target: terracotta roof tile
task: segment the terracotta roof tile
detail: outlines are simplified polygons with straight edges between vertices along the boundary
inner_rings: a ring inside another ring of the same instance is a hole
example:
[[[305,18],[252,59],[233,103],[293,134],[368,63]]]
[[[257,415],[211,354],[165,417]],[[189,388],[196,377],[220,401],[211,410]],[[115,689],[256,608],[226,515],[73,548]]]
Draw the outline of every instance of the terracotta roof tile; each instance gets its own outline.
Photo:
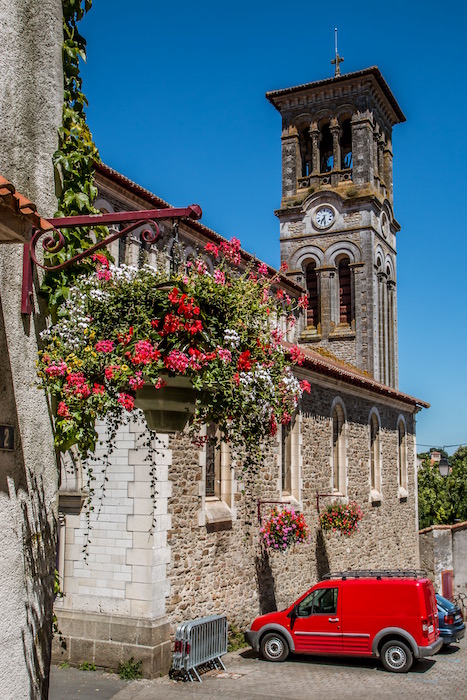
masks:
[[[4,177],[0,176],[0,201],[2,205],[6,206],[16,214],[23,217],[29,221],[31,225],[44,231],[50,230],[53,226],[46,220],[38,215],[36,205],[17,191],[14,185]]]

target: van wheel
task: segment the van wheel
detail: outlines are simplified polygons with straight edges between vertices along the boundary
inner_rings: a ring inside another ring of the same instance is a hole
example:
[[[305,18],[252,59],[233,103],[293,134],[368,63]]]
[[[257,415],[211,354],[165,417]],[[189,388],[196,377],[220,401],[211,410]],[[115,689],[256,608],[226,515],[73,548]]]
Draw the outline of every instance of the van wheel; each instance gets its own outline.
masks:
[[[413,663],[413,654],[408,645],[398,640],[393,640],[384,644],[381,651],[381,660],[385,669],[391,672],[402,673],[407,672],[411,667]]]
[[[289,647],[285,639],[280,633],[271,632],[264,635],[260,644],[260,653],[263,658],[268,661],[277,661],[275,662],[285,661],[289,654]]]

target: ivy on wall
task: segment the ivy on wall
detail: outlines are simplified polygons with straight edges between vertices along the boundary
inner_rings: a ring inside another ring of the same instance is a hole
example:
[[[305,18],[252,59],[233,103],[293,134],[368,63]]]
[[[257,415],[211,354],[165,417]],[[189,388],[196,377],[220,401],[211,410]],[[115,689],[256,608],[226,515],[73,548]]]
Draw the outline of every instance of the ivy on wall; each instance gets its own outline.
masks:
[[[92,203],[98,194],[94,182],[95,163],[100,161],[99,152],[93,141],[92,135],[86,121],[86,109],[88,102],[82,90],[82,81],[79,70],[79,62],[86,59],[86,41],[77,28],[79,22],[91,8],[93,0],[62,0],[64,37],[63,47],[64,99],[61,124],[58,135],[59,146],[53,157],[55,170],[58,207],[55,217],[72,216],[99,213]],[[67,297],[69,288],[78,273],[95,268],[91,261],[84,261],[77,265],[72,265],[64,270],[47,272],[42,285],[42,291],[47,297],[49,308],[54,316]],[[62,230],[66,243],[64,247],[58,252],[45,253],[46,262],[50,266],[59,264],[88,248],[98,239],[102,239],[107,233],[106,227],[93,227],[93,234],[88,230],[66,229]]]

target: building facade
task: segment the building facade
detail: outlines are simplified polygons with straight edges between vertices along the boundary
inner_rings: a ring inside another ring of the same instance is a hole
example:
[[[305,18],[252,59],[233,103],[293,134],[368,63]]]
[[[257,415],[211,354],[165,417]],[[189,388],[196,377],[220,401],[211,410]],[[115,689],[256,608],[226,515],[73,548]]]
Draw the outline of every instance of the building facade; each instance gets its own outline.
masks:
[[[148,459],[147,431],[143,422],[121,427],[109,469],[105,469],[106,427],[101,425],[102,443],[95,454],[93,510],[87,515],[81,508],[86,492],[86,471],[76,459],[64,460],[60,500],[61,520],[59,567],[65,596],[55,604],[61,631],[67,642],[66,653],[56,648],[56,656],[74,663],[88,661],[111,669],[132,656],[142,660],[145,676],[168,671],[174,632],[180,622],[213,613],[227,614],[230,624],[244,629],[258,613],[286,606],[324,574],[336,569],[416,567],[418,563],[415,415],[426,404],[398,391],[395,333],[389,343],[389,326],[395,326],[395,300],[391,308],[386,292],[379,311],[377,255],[384,265],[390,258],[395,279],[395,233],[398,228],[392,214],[390,127],[402,118],[377,68],[359,74],[291,89],[294,98],[307,104],[309,124],[289,115],[284,90],[268,94],[289,122],[284,129],[283,196],[279,217],[281,224],[281,255],[291,269],[281,285],[290,296],[299,296],[306,285],[311,303],[307,320],[298,322],[286,340],[302,343],[305,360],[296,375],[311,382],[311,393],[304,396],[290,428],[281,428],[266,446],[265,466],[254,483],[245,483],[240,460],[224,444],[219,452],[193,445],[185,432],[155,438],[156,481]],[[177,265],[207,243],[224,239],[197,221],[181,221],[178,227],[163,227],[164,240],[149,248],[142,243],[139,230],[111,251],[118,263]],[[269,500],[303,512],[311,533],[309,543],[286,553],[267,553],[259,547],[259,523],[270,511]],[[102,164],[97,168],[98,208],[105,211],[166,207],[161,199]],[[350,537],[319,529],[318,511],[333,500],[356,501],[364,513],[359,530]],[[325,114],[309,104],[324,89]],[[91,540],[86,544],[87,516],[92,526]],[[343,119],[336,131],[333,119]]]

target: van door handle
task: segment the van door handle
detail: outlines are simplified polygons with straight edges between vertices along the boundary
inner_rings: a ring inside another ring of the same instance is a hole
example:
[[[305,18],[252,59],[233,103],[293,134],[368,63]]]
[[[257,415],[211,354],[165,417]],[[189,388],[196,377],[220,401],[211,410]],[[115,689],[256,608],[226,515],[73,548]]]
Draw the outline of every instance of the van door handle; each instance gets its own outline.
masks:
[[[328,620],[329,622],[334,623],[339,622],[339,618],[333,618],[329,617]]]

